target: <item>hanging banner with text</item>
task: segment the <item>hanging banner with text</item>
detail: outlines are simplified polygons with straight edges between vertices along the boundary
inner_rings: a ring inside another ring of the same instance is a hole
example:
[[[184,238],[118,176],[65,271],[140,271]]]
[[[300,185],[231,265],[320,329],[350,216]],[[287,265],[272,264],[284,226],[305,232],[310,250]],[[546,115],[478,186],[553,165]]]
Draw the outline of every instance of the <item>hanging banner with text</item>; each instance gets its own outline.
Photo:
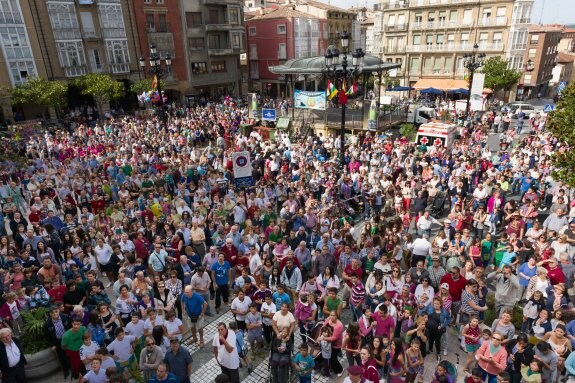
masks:
[[[470,102],[470,111],[483,111],[483,105],[484,101],[483,96],[483,92],[485,80],[485,73],[475,73],[473,77],[473,81],[471,89]]]
[[[259,108],[259,104],[258,97],[256,93],[249,93],[248,96],[248,117],[257,119],[260,117]]]
[[[324,91],[318,92],[311,92],[294,89],[294,102],[295,108],[321,110],[325,110],[326,106],[326,96]]]
[[[254,185],[251,166],[250,154],[247,150],[243,152],[235,152],[232,154],[233,170],[234,180],[236,187],[240,188],[243,187],[249,187]]]

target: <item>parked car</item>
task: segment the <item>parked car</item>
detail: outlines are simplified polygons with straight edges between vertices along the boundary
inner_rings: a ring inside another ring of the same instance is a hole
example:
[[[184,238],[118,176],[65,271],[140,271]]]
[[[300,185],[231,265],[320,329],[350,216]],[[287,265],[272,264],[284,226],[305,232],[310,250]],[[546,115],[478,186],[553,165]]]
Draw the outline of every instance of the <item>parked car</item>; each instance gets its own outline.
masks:
[[[521,109],[525,114],[527,118],[532,112],[537,112],[541,111],[541,108],[532,105],[527,103],[515,102],[508,105],[510,109],[510,114],[511,118],[516,119],[519,112]]]

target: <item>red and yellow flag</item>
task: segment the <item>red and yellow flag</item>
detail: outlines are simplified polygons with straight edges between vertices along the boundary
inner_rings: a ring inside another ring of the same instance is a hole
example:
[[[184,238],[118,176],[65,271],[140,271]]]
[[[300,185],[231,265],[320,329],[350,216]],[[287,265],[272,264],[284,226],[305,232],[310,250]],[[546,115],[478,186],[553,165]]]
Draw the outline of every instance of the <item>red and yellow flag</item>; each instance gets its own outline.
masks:
[[[155,74],[152,80],[151,86],[151,90],[153,91],[157,90],[158,83],[158,79],[156,75]]]

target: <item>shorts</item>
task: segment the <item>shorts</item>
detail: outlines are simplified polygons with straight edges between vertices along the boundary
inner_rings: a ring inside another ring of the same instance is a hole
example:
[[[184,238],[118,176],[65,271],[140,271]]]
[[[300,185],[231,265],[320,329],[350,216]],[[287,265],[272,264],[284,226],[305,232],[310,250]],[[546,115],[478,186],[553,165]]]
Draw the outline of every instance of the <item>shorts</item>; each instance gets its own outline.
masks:
[[[472,353],[478,350],[480,346],[479,344],[466,344],[465,346],[466,352],[471,353]]]
[[[205,326],[205,321],[203,317],[201,318],[198,316],[195,317],[190,317],[190,328],[193,329],[203,329]]]
[[[259,344],[263,344],[263,336],[262,334],[258,335],[252,335],[248,334],[248,343],[252,344],[255,342],[257,342]]]

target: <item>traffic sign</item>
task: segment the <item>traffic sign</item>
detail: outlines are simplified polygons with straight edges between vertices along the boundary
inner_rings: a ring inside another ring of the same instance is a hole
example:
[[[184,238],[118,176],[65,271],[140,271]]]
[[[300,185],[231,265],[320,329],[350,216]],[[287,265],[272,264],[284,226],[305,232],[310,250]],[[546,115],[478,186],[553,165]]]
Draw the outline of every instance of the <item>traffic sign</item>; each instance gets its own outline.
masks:
[[[267,121],[276,121],[276,109],[262,109],[262,120]]]
[[[555,110],[555,105],[553,104],[546,104],[544,108],[544,112],[551,112]]]
[[[250,187],[256,185],[252,176],[248,176],[250,177],[242,177],[234,178],[235,187],[238,188],[245,188]]]
[[[567,82],[560,82],[558,86],[558,95],[561,95],[562,93],[565,89],[567,85]]]

